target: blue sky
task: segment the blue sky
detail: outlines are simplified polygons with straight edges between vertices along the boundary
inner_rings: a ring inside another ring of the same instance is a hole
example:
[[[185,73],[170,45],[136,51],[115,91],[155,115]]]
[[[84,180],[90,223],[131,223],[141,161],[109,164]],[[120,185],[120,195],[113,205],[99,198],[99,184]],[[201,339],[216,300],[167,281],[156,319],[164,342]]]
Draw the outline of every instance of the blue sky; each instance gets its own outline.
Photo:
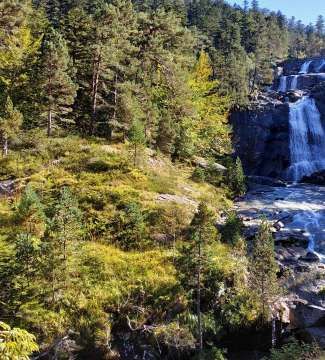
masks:
[[[298,19],[300,19],[306,24],[312,22],[314,23],[317,18],[318,14],[325,16],[325,0],[263,0],[259,0],[260,7],[264,7],[273,10],[279,10],[283,13],[289,17],[294,16]],[[225,0],[229,3],[236,3],[242,6],[243,0]]]

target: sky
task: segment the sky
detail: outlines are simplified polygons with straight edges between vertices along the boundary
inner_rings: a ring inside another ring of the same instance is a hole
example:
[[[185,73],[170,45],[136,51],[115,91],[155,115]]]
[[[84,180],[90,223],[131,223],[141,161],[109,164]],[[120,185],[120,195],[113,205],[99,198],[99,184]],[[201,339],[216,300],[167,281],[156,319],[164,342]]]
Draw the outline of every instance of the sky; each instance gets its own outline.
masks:
[[[325,0],[263,0],[259,0],[259,5],[263,8],[267,8],[271,10],[279,10],[288,17],[295,16],[297,20],[302,20],[304,24],[315,23],[317,16],[321,14],[321,15],[325,16]],[[243,0],[226,0],[227,2],[232,4],[236,3],[242,6]]]

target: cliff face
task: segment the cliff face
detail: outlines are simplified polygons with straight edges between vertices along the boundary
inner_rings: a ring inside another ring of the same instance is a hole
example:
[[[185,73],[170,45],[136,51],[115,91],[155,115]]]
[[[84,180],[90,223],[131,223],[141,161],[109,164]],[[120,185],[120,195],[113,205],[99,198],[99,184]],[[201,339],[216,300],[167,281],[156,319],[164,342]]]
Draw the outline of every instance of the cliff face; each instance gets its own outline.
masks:
[[[317,119],[311,119],[312,113],[316,111],[324,131],[325,127],[325,59],[318,58],[314,59],[285,61],[277,73],[283,74],[275,79],[272,89],[264,94],[250,106],[250,110],[233,111],[230,119],[233,127],[234,143],[237,156],[241,158],[246,175],[264,176],[289,180],[288,171],[292,173],[296,171],[295,167],[299,168],[298,173],[305,171],[299,167],[304,163],[314,161],[313,150],[317,153],[318,139],[312,128]],[[301,149],[302,154],[296,154],[299,158],[291,155],[290,148],[292,141],[292,126],[298,127],[294,131],[299,130],[303,139],[307,139],[304,145],[308,151]],[[298,102],[309,101],[305,99],[315,99],[316,108],[310,110],[307,106],[300,106]],[[317,160],[315,172],[320,167]],[[302,156],[309,151],[305,160]],[[293,164],[293,158],[297,158]]]
[[[281,174],[289,166],[289,125],[288,121],[289,113],[289,105],[285,103],[283,104],[269,104],[260,109],[234,112],[231,116],[231,122],[233,126],[234,134],[234,141],[236,153],[241,159],[243,164],[244,170],[247,175],[256,175],[281,178]]]

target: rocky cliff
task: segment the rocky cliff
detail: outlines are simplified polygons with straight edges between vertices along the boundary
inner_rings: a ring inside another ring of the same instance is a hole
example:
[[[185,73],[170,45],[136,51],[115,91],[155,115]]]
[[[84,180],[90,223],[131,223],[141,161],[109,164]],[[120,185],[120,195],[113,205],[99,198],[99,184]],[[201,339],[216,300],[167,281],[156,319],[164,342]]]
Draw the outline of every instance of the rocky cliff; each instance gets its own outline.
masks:
[[[252,103],[248,109],[233,112],[230,119],[233,127],[234,141],[236,153],[241,159],[247,175],[264,176],[295,181],[325,168],[325,164],[320,159],[325,157],[325,144],[319,142],[320,132],[324,133],[325,129],[325,58],[314,58],[312,59],[286,61],[277,69],[273,87],[264,94],[260,94],[258,98]]]

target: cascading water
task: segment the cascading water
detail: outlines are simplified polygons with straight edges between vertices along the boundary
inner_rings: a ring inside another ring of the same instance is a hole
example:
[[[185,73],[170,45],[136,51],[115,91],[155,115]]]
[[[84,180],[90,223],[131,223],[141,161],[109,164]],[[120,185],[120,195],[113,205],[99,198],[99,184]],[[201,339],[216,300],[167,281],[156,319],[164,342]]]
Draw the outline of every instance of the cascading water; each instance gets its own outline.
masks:
[[[281,75],[280,80],[278,91],[281,92],[286,92],[287,88],[287,76],[282,76]]]
[[[299,72],[301,74],[307,74],[309,72],[309,68],[312,62],[312,60],[308,61],[303,63]]]
[[[290,105],[289,122],[290,131],[289,135],[290,143],[290,161],[291,165],[287,171],[287,179],[296,182],[302,179],[303,176],[310,175],[315,172],[320,170],[325,169],[325,133],[321,121],[321,117],[315,102],[311,97],[303,97],[302,99]]]
[[[296,90],[298,87],[298,81],[299,75],[294,75],[291,77],[290,90]]]

